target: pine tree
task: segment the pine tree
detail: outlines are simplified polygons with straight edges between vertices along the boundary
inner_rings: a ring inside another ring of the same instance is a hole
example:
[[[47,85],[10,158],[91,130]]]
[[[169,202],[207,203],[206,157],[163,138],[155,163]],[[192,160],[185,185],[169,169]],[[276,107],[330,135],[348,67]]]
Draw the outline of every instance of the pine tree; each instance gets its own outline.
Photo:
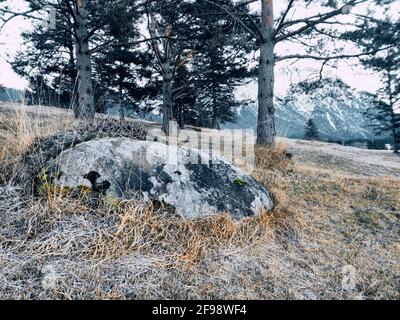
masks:
[[[161,95],[162,99],[163,128],[167,126],[169,121],[176,120],[181,127],[185,124],[193,124],[198,126],[218,128],[220,124],[229,121],[234,121],[234,114],[233,109],[238,105],[234,93],[235,87],[240,85],[252,75],[248,70],[248,58],[245,54],[252,50],[254,44],[246,32],[237,33],[237,25],[233,18],[221,19],[223,13],[220,8],[213,6],[205,6],[203,1],[173,1],[175,5],[168,5],[170,1],[162,3],[155,1],[149,1],[148,10],[148,28],[152,38],[162,37],[149,43],[154,56],[153,69],[158,75],[162,83]],[[220,0],[225,4],[232,4],[233,0]]]
[[[169,121],[176,121],[177,114],[176,105],[174,102],[174,83],[179,70],[192,60],[196,50],[197,37],[200,27],[196,20],[195,11],[191,2],[180,0],[170,0],[160,1],[148,0],[146,8],[148,31],[152,40],[149,42],[154,58],[152,65],[154,70],[161,79],[162,83],[162,104],[161,108],[163,121],[162,128],[164,132],[169,133]]]
[[[372,126],[375,132],[379,136],[388,134],[392,137],[394,153],[398,153],[400,149],[400,49],[398,45],[400,41],[400,20],[393,22],[390,17],[383,20],[372,19],[366,22],[363,28],[353,32],[349,32],[347,36],[353,37],[356,43],[365,50],[372,50],[379,51],[373,56],[361,59],[363,65],[379,74],[381,78],[382,86],[375,94],[375,102],[372,108],[367,111],[367,115],[372,121]]]
[[[103,96],[109,96],[114,103],[118,105],[120,115],[123,119],[126,111],[138,111],[140,101],[146,97],[150,97],[153,93],[153,88],[148,88],[149,86],[140,85],[138,81],[142,82],[152,77],[148,72],[148,66],[150,62],[150,58],[148,53],[136,47],[124,46],[125,43],[130,43],[138,40],[140,36],[137,23],[141,14],[134,8],[124,8],[116,7],[109,12],[109,23],[108,34],[102,36],[107,40],[111,42],[113,38],[118,46],[112,46],[104,49],[94,56],[94,78],[97,85],[97,91],[102,93]]]
[[[139,6],[143,6],[143,1],[137,2],[131,2],[123,0],[114,0],[110,1],[100,0],[96,1],[84,0],[61,0],[57,1],[49,0],[23,0],[29,8],[11,8],[8,3],[0,0],[0,29],[7,23],[16,17],[22,17],[31,19],[34,21],[42,20],[43,8],[52,8],[55,12],[56,22],[55,24],[57,29],[61,21],[66,24],[62,28],[62,32],[68,33],[73,40],[74,62],[76,69],[76,81],[77,103],[74,104],[74,113],[75,117],[87,120],[93,119],[95,114],[95,100],[93,74],[93,56],[107,48],[121,46],[122,44],[110,36],[110,22],[112,19],[111,14],[117,9],[123,11]],[[123,46],[135,46],[144,41],[143,40],[123,44]],[[48,38],[46,42],[42,42],[44,45],[52,42],[53,38]]]
[[[222,13],[220,8],[213,6],[198,5],[198,11],[202,13],[198,15],[197,23],[201,26],[196,54],[193,59],[193,73],[194,81],[198,96],[194,107],[197,111],[198,117],[192,124],[219,129],[221,124],[235,121],[235,115],[234,108],[240,106],[235,96],[235,91],[236,87],[243,85],[255,74],[249,67],[249,63],[248,56],[255,44],[252,44],[251,36],[244,29],[239,33],[236,29],[234,21],[230,18],[224,19],[219,18]],[[222,0],[220,4],[233,5],[233,0]],[[245,6],[243,9],[243,14],[250,14]],[[242,42],[247,42],[245,47]]]
[[[39,24],[34,26],[32,31],[25,32],[21,35],[24,42],[29,44],[25,49],[17,53],[15,59],[11,61],[11,65],[16,73],[28,80],[31,92],[29,97],[33,104],[43,104],[64,107],[72,106],[76,97],[76,67],[74,57],[74,46],[72,37],[70,33],[64,30],[69,26],[62,20],[55,25],[55,29],[48,29]]]
[[[319,131],[317,126],[313,118],[311,118],[306,122],[305,129],[305,134],[304,139],[307,140],[319,140]]]
[[[176,119],[180,128],[183,128],[185,124],[198,125],[197,120],[199,117],[196,108],[196,101],[198,97],[198,91],[195,84],[193,80],[193,72],[189,70],[188,66],[186,65],[178,69],[176,73],[173,85],[173,100],[175,116]]]

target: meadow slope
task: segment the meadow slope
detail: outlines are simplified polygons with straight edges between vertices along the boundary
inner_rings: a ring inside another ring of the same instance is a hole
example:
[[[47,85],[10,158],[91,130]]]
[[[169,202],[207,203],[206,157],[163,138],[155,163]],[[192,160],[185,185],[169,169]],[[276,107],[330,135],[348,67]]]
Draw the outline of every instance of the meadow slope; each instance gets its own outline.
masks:
[[[69,113],[52,108],[32,109],[28,113],[24,107],[0,105],[0,246],[0,299],[231,299],[400,299],[400,157],[385,151],[364,150],[332,144],[280,138],[276,150],[260,149],[256,151],[257,165],[253,175],[273,193],[278,204],[274,210],[260,217],[234,221],[224,212],[214,217],[195,220],[184,220],[152,204],[129,201],[117,202],[101,199],[94,206],[85,195],[78,199],[54,193],[37,198],[25,195],[18,188],[6,184],[15,171],[21,155],[38,136],[51,135],[75,124]],[[287,159],[287,153],[292,153],[293,159]]]

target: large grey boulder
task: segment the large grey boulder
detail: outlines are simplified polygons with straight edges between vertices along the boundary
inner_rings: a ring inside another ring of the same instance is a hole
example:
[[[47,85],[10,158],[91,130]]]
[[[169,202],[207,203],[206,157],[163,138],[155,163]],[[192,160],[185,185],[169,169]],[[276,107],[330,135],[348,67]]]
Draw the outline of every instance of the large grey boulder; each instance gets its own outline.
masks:
[[[139,141],[126,138],[103,138],[82,143],[60,153],[57,158],[53,160],[52,167],[57,169],[56,184],[62,187],[76,188],[82,185],[113,196],[126,199],[140,198],[162,201],[175,207],[177,212],[185,217],[192,218],[220,212],[226,210],[236,218],[259,214],[263,209],[268,210],[272,208],[273,204],[272,198],[268,191],[251,177],[222,159],[214,155],[212,159],[212,164],[206,165],[209,154],[197,149],[191,149],[183,147],[170,146],[152,141]]]

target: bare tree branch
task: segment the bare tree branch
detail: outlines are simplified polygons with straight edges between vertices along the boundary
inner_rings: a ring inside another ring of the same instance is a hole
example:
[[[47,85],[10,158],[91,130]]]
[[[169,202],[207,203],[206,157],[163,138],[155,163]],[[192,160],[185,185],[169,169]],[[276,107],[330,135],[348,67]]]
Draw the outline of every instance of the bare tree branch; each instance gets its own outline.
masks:
[[[294,0],[290,0],[286,9],[279,21],[277,26],[274,32],[273,33],[273,37],[275,37],[279,32],[282,28],[284,24],[286,18],[288,14],[294,3]]]
[[[261,40],[263,37],[261,32],[257,24],[256,25],[252,19],[254,25],[256,26],[255,30],[254,30],[248,26],[246,24],[238,15],[233,12],[234,8],[232,7],[228,8],[224,5],[220,4],[218,1],[214,0],[202,0],[207,3],[218,7],[242,26],[245,30],[251,34],[257,39]]]
[[[284,30],[289,27],[299,24],[305,24],[304,26],[300,27],[296,30],[289,32],[280,36],[276,35],[276,42],[283,41],[291,37],[298,35],[319,24],[323,23],[332,18],[340,15],[345,14],[347,6],[353,6],[369,1],[367,0],[351,0],[346,4],[339,8],[323,14],[319,14],[301,19],[291,20],[293,21],[288,21],[283,23],[280,31]]]
[[[379,52],[387,50],[395,46],[389,46],[375,50],[367,52],[360,53],[354,54],[345,54],[330,56],[320,56],[314,55],[300,54],[296,54],[284,56],[279,56],[275,58],[275,61],[278,62],[285,60],[298,59],[308,59],[320,61],[328,61],[338,59],[342,59],[357,58],[370,55],[375,54]]]

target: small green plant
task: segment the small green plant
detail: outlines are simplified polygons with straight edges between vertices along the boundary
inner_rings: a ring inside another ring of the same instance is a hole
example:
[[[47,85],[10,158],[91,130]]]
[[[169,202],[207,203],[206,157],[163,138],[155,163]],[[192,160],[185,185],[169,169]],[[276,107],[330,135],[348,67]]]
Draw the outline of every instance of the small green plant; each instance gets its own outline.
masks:
[[[67,196],[71,193],[71,189],[67,186],[61,187],[57,185],[54,181],[54,179],[58,179],[61,177],[62,173],[59,171],[52,173],[47,169],[42,170],[42,174],[38,176],[36,181],[38,189],[39,195],[43,197],[47,198],[56,194],[59,195],[63,196]]]
[[[247,184],[246,181],[243,180],[239,178],[237,178],[232,182],[235,184],[242,187],[246,185]]]
[[[54,186],[49,176],[49,172],[47,170],[43,170],[41,175],[38,177],[39,185],[39,192],[41,196],[48,196],[53,191],[54,187]]]
[[[103,203],[108,209],[113,210],[118,210],[121,202],[121,200],[109,195],[106,196],[102,198]]]
[[[87,186],[82,185],[78,185],[80,186],[77,186],[77,188],[79,196],[85,196],[91,194],[93,192],[92,188]]]

